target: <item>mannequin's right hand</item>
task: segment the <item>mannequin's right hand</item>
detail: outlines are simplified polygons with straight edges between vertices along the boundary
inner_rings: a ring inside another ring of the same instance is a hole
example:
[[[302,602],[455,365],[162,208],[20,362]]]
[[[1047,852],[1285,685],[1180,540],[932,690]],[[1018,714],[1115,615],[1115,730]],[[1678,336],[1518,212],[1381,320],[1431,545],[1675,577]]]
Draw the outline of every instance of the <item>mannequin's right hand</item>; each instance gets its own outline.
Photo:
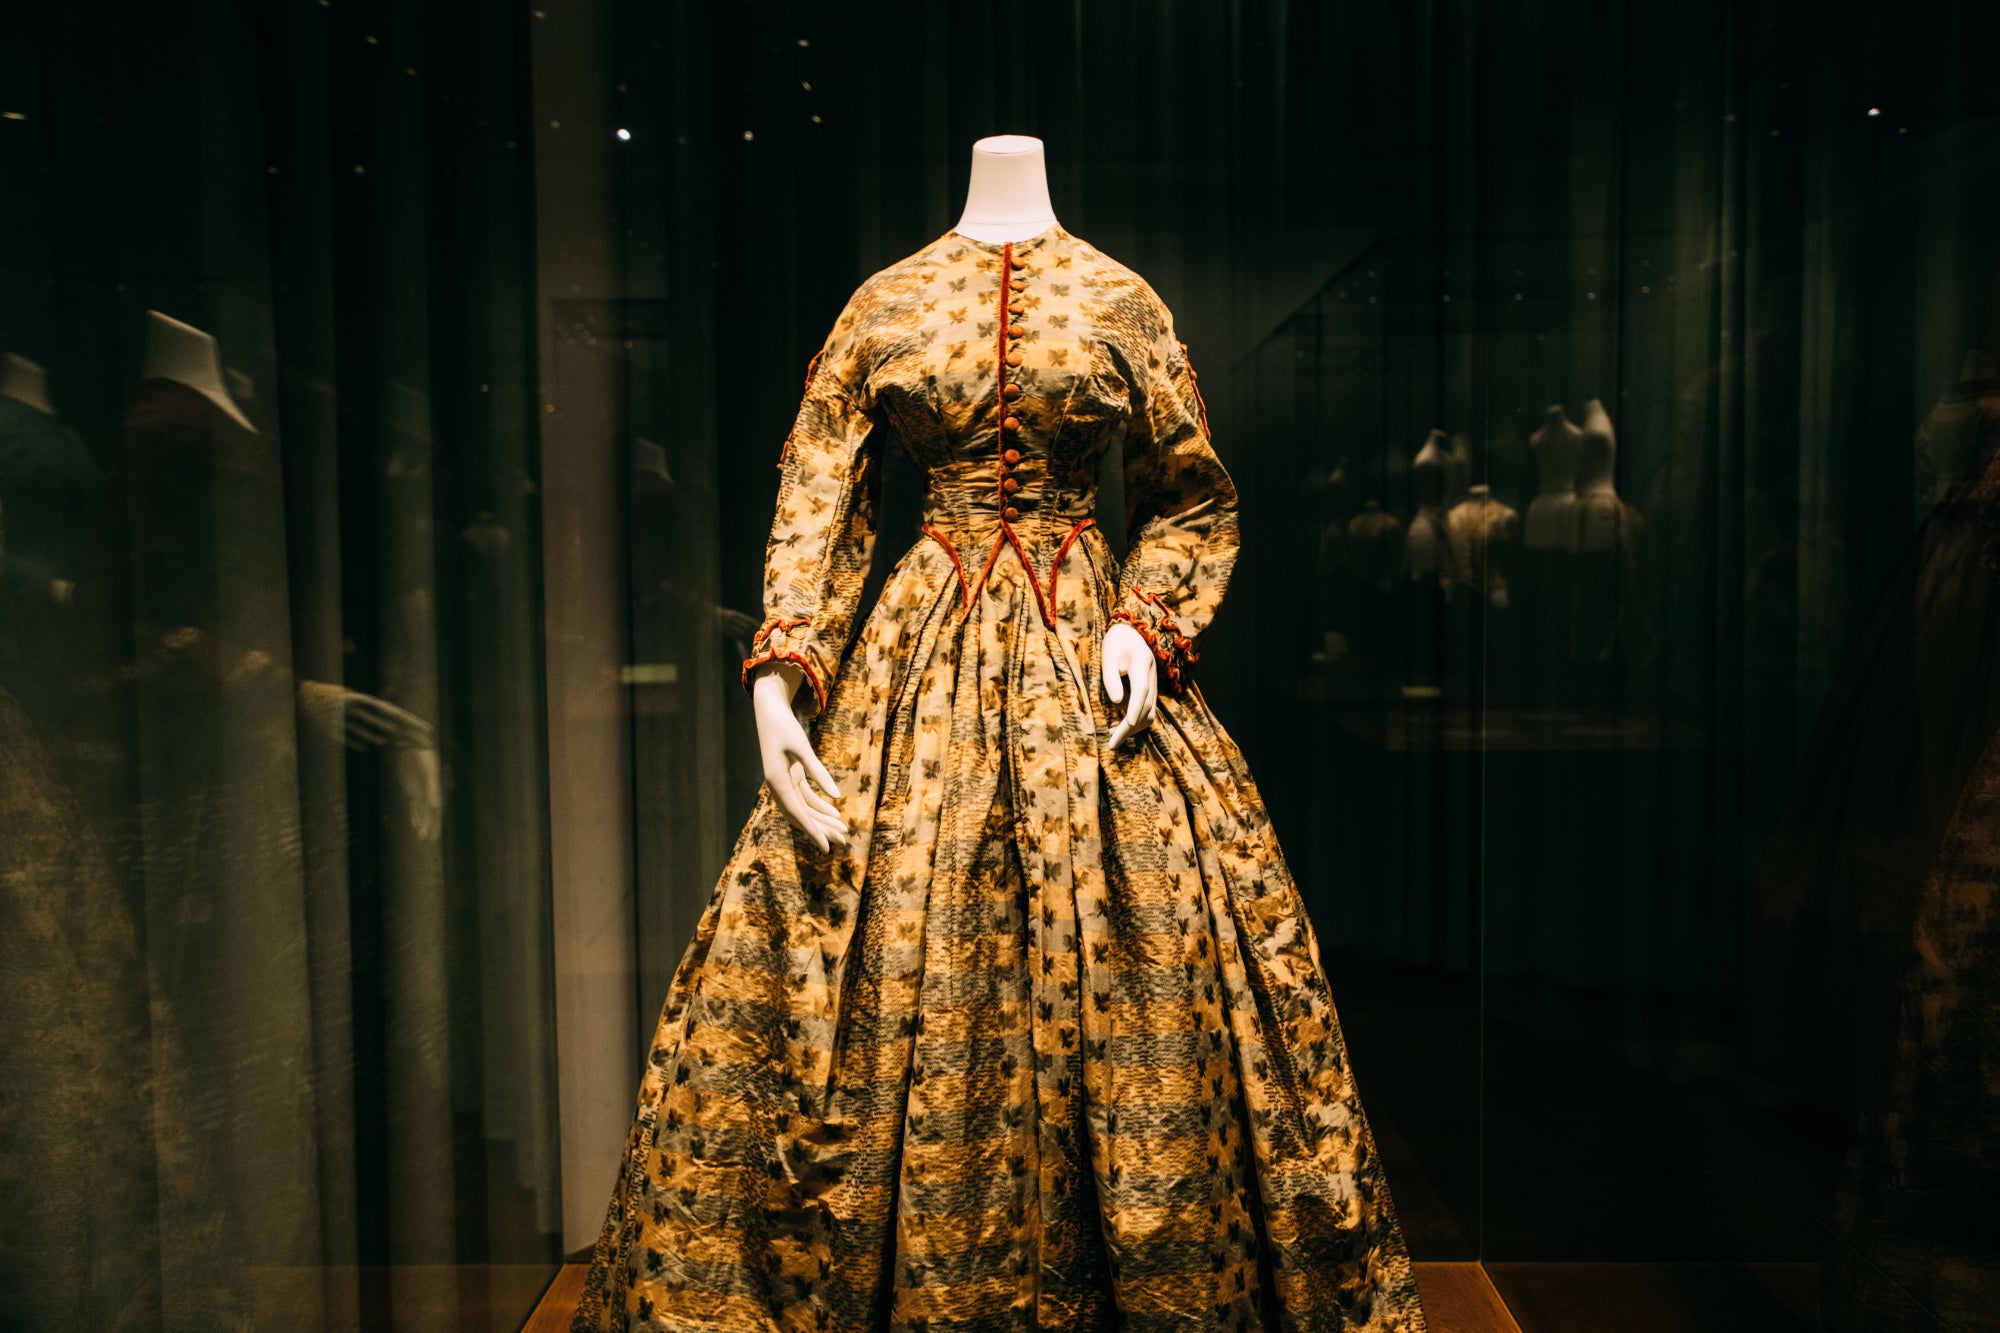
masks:
[[[764,777],[780,810],[824,852],[832,845],[847,846],[849,828],[832,801],[840,797],[839,789],[813,750],[806,732],[791,704],[804,676],[791,662],[774,661],[757,668],[752,677],[752,692]]]

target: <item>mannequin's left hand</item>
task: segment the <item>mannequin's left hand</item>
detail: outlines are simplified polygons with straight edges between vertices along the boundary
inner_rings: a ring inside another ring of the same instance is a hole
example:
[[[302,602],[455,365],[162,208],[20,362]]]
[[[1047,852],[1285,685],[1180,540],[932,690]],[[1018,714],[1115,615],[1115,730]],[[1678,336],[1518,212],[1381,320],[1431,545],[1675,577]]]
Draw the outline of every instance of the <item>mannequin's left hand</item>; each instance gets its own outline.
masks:
[[[1111,704],[1126,703],[1124,715],[1111,731],[1107,746],[1115,749],[1128,736],[1144,730],[1153,722],[1158,698],[1157,662],[1149,646],[1136,630],[1126,623],[1113,623],[1104,636],[1101,655],[1103,688]]]

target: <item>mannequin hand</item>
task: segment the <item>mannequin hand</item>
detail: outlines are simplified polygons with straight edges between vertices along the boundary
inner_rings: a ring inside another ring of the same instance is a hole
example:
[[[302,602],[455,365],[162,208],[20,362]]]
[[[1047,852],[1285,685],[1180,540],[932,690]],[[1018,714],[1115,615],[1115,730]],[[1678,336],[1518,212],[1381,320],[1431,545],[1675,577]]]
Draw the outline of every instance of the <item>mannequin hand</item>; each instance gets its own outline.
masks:
[[[443,801],[440,757],[437,750],[430,748],[407,748],[396,751],[395,764],[396,779],[402,794],[404,811],[412,831],[418,839],[427,842],[437,842],[441,831]]]
[[[384,699],[349,689],[343,695],[346,744],[353,750],[389,746],[418,749],[435,748],[435,729],[423,718]]]
[[[1151,649],[1137,631],[1127,624],[1120,622],[1112,625],[1105,635],[1101,655],[1103,688],[1114,706],[1129,696],[1123,718],[1112,728],[1107,745],[1114,749],[1129,735],[1144,730],[1153,720],[1158,697],[1157,663]]]
[[[833,802],[841,792],[813,750],[805,730],[791,704],[804,675],[791,663],[779,661],[765,664],[753,672],[752,691],[764,777],[780,810],[824,852],[832,845],[847,846],[847,825]]]

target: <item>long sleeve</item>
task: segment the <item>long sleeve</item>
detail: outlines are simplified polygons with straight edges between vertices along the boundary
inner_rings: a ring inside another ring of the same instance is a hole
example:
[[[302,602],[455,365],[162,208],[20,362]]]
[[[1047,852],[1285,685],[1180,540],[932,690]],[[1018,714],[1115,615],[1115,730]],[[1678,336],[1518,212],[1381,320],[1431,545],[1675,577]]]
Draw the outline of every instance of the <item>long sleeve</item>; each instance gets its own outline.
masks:
[[[1147,640],[1159,660],[1162,685],[1169,694],[1180,694],[1199,655],[1196,641],[1220,605],[1239,547],[1238,500],[1235,487],[1212,447],[1206,412],[1184,344],[1176,339],[1170,312],[1153,298],[1157,336],[1131,363],[1136,388],[1124,456],[1129,548],[1121,573],[1119,601],[1111,619],[1131,624]]]
[[[763,599],[765,618],[741,671],[746,689],[755,668],[774,659],[792,662],[802,670],[813,691],[816,712],[821,709],[849,639],[873,553],[879,485],[879,444],[856,340],[865,288],[852,297],[809,368],[804,394],[782,452],[776,511],[766,550]]]

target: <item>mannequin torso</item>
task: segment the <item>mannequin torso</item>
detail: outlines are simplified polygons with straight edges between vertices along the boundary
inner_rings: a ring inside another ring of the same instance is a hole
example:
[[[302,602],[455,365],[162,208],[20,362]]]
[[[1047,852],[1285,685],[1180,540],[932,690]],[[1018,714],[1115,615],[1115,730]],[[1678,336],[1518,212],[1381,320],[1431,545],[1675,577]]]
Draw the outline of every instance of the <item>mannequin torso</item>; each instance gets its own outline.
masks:
[[[1444,503],[1447,485],[1448,460],[1443,447],[1446,437],[1444,430],[1434,430],[1410,465],[1416,508],[1408,529],[1405,548],[1406,570],[1412,579],[1432,577],[1448,579],[1450,564],[1446,533]]]
[[[53,414],[54,410],[48,397],[45,371],[40,365],[12,353],[7,353],[0,361],[0,396],[12,399],[45,414]]]
[[[1547,409],[1544,425],[1529,437],[1529,448],[1537,472],[1539,491],[1530,504],[1525,523],[1523,545],[1530,550],[1573,550],[1576,544],[1576,471],[1583,432],[1568,419],[1562,405],[1554,404]]]
[[[1600,400],[1593,398],[1587,403],[1583,427],[1580,432],[1576,482],[1577,523],[1575,549],[1586,552],[1615,550],[1625,538],[1633,516],[1618,496],[1615,485],[1615,435],[1612,423]]]

